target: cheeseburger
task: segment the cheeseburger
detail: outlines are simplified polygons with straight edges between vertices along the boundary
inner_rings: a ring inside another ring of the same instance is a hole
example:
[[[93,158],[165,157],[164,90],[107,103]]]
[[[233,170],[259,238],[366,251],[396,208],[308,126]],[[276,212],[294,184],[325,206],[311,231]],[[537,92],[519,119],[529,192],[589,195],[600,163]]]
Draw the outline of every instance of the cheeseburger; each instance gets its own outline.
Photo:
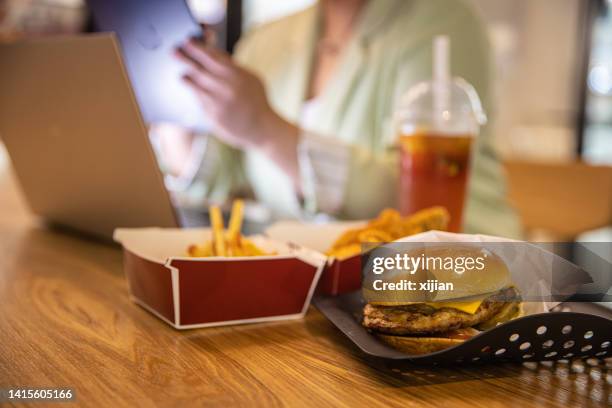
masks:
[[[411,253],[412,258],[421,258],[418,270],[407,273],[403,271],[393,271],[385,279],[386,287],[395,287],[389,284],[419,280],[427,282],[436,281],[444,282],[455,289],[448,291],[412,291],[404,290],[400,293],[388,290],[381,292],[372,289],[380,286],[379,282],[365,280],[363,291],[364,296],[368,302],[363,310],[363,326],[378,336],[382,341],[399,350],[411,354],[426,354],[457,345],[485,330],[519,316],[522,311],[520,295],[511,282],[509,270],[500,257],[481,248],[454,246],[441,246]],[[460,262],[464,264],[466,259],[483,259],[482,268],[464,269],[459,273],[443,266]],[[440,262],[423,262],[425,260],[440,260]]]

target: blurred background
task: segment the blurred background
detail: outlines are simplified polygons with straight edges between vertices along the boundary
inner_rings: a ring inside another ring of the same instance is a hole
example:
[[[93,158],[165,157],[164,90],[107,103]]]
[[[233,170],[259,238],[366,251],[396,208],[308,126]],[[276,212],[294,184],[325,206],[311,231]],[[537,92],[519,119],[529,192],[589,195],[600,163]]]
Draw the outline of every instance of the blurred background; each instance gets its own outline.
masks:
[[[496,148],[503,159],[510,164],[514,161],[566,165],[582,161],[592,165],[612,166],[612,0],[471,0],[487,23],[495,54],[496,84],[496,107],[494,129]],[[9,41],[21,37],[86,31],[91,25],[84,0],[0,0],[0,41]],[[241,33],[256,26],[312,5],[315,0],[187,0],[195,16],[201,22],[216,26],[227,49],[231,50]],[[510,166],[510,198],[520,210],[526,224],[540,219],[548,208],[542,208],[538,215],[526,214],[533,205],[525,196],[533,193],[534,186],[523,191],[521,182],[538,172],[537,168]],[[553,200],[563,201],[563,194],[574,196],[572,207],[564,210],[585,213],[595,211],[590,206],[577,203],[571,186],[562,184]],[[581,197],[586,202],[592,198],[583,196],[601,190],[601,173],[586,170],[587,183],[593,187]],[[600,221],[578,223],[575,229],[589,229],[612,218],[610,203],[604,203]],[[574,167],[560,167],[549,175],[555,181],[563,182],[567,174],[578,174]],[[599,193],[599,199],[611,201],[608,184],[604,184],[603,196]],[[0,165],[6,166],[6,155],[0,152]],[[610,237],[609,229],[602,233],[594,237]],[[571,231],[558,231],[557,235],[576,234]],[[578,178],[575,182],[583,186],[586,179]],[[556,214],[555,222],[559,223],[561,213]],[[527,225],[537,231],[538,225]]]

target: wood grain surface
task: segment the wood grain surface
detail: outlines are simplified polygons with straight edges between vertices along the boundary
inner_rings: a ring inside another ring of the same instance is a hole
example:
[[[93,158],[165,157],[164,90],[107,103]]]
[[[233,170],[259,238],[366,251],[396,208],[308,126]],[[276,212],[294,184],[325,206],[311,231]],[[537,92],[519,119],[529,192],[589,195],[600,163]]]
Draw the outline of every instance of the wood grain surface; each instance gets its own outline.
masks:
[[[392,369],[367,360],[337,329],[312,307],[303,321],[194,330],[183,332],[176,331],[130,301],[122,269],[120,252],[117,248],[45,229],[29,216],[12,178],[0,170],[0,388],[9,386],[72,387],[76,392],[76,403],[56,404],[51,406],[127,406],[267,406],[320,406],[474,407],[531,406],[571,407],[611,405],[612,365],[575,363],[511,365],[448,369],[436,369],[408,366]]]

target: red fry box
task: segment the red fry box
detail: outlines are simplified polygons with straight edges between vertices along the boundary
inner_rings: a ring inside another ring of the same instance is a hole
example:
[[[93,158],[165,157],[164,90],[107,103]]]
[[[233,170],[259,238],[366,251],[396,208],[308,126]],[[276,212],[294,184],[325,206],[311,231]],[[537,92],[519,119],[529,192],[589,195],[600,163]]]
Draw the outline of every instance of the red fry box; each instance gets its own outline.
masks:
[[[319,252],[324,254],[337,238],[348,229],[364,226],[367,221],[356,221],[336,222],[324,224],[307,224],[296,221],[282,221],[274,224],[266,230],[266,235],[273,239],[293,243]],[[361,255],[359,254],[348,258],[340,259],[329,257],[327,261],[317,288],[317,292],[330,295],[336,295],[361,289]]]
[[[212,235],[210,229],[178,229],[138,228],[138,229],[115,229],[114,239],[123,245],[124,267],[132,300],[177,329],[187,329],[214,326],[302,318],[307,310],[326,261],[323,255],[295,244],[289,244],[262,236],[248,237],[259,247],[276,255],[252,257],[223,257],[193,258],[186,255],[188,246],[210,240]]]

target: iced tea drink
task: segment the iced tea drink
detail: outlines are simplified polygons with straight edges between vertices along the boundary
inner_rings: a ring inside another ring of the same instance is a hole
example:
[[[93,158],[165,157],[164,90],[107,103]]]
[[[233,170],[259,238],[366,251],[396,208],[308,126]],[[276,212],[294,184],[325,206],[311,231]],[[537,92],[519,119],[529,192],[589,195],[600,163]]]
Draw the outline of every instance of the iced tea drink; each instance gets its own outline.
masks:
[[[448,135],[431,132],[418,132],[410,135],[401,135],[399,139],[401,168],[400,179],[399,203],[402,214],[406,215],[430,206],[438,205],[446,207],[451,215],[449,230],[453,232],[461,232],[462,224],[462,219],[470,166],[472,144],[475,139],[474,135]]]

